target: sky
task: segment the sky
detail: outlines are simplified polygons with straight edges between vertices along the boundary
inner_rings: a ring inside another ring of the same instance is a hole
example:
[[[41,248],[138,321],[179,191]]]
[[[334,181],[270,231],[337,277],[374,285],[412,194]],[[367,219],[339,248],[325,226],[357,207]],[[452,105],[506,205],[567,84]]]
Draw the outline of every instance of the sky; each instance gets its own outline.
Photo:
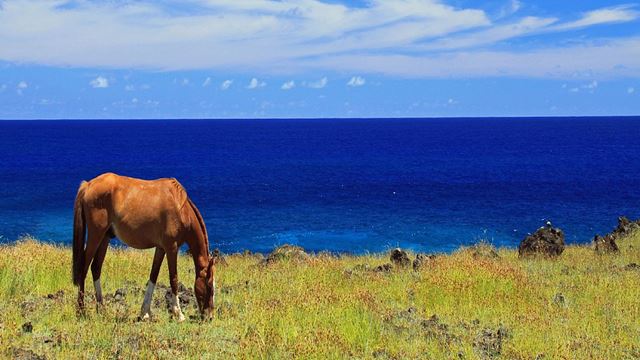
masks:
[[[640,115],[640,3],[605,0],[255,0],[178,0],[135,1],[119,0],[0,0],[0,119],[215,118],[424,117],[497,116],[575,116]]]

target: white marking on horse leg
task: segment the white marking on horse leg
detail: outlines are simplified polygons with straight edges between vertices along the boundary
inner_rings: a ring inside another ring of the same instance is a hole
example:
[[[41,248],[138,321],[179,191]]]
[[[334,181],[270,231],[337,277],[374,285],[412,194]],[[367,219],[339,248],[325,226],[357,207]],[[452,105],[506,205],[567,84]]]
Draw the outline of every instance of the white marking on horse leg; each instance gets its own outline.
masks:
[[[152,281],[148,281],[141,312],[140,319],[144,320],[148,319],[150,316],[150,309],[155,285]]]
[[[103,302],[102,291],[101,286],[100,279],[98,279],[94,281],[94,285],[96,300],[98,303],[102,303]]]
[[[185,320],[185,317],[182,312],[180,306],[178,295],[174,294],[172,294],[171,301],[172,302],[171,307],[172,312],[177,318],[177,322],[181,322]]]

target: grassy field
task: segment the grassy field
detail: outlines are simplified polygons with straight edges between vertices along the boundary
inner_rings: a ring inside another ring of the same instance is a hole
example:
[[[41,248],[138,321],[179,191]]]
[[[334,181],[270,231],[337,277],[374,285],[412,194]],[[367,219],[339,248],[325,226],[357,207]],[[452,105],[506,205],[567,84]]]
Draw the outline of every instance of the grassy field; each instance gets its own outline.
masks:
[[[193,301],[183,309],[188,320],[183,323],[173,322],[166,310],[163,288],[156,288],[153,321],[138,323],[137,319],[153,255],[153,251],[109,250],[102,275],[103,291],[108,295],[105,307],[97,313],[91,295],[87,300],[87,317],[77,317],[75,309],[76,292],[70,280],[71,249],[26,240],[0,248],[0,357],[91,358],[298,358],[391,358],[620,359],[640,359],[640,269],[629,264],[640,263],[640,233],[618,242],[622,252],[616,255],[596,255],[591,246],[570,246],[558,260],[537,259],[519,260],[515,250],[499,249],[497,258],[473,255],[473,249],[463,249],[451,255],[438,256],[417,272],[410,268],[376,272],[374,268],[389,261],[388,255],[356,256],[314,256],[304,261],[283,260],[266,266],[254,255],[235,255],[226,257],[227,265],[218,268],[217,312],[213,322],[201,323],[188,317],[198,314]],[[189,289],[192,285],[193,273],[191,260],[182,255],[179,267],[180,279]],[[158,284],[168,284],[165,265]],[[90,278],[87,282],[88,294],[94,294]]]

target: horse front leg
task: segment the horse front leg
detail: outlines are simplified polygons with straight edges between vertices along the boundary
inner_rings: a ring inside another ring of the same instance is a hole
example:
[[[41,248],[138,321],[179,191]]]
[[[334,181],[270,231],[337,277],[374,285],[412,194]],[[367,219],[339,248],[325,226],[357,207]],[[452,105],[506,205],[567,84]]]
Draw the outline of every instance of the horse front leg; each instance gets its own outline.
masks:
[[[169,277],[171,288],[172,295],[171,298],[171,312],[173,316],[175,316],[178,322],[181,322],[185,320],[185,316],[183,314],[181,310],[178,296],[178,292],[179,286],[177,272],[177,261],[178,251],[177,247],[175,247],[167,252],[167,259],[168,263]]]
[[[147,288],[145,294],[144,299],[141,310],[140,319],[142,320],[146,320],[150,318],[150,311],[152,300],[153,294],[157,280],[161,265],[164,259],[165,253],[164,248],[156,247],[151,271],[149,279],[147,283]]]

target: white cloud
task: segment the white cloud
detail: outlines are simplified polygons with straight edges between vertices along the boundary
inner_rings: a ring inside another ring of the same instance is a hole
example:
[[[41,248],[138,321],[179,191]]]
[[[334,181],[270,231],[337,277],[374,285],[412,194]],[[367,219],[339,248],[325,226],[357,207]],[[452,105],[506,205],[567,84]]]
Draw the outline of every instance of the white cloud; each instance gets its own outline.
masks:
[[[226,90],[230,88],[233,83],[233,80],[226,80],[222,82],[220,86],[221,90]]]
[[[133,91],[135,90],[135,86],[130,84],[129,84],[125,86],[125,91]]]
[[[320,79],[320,80],[308,83],[307,86],[310,88],[319,89],[323,88],[328,84],[328,80],[327,77],[324,77]]]
[[[28,83],[24,81],[20,81],[16,86],[16,93],[21,96],[23,95],[23,91],[28,88]]]
[[[630,87],[627,89],[627,93],[630,94],[631,94],[635,93],[635,89],[634,87]]]
[[[289,90],[294,88],[295,86],[295,81],[291,80],[292,81],[288,81],[282,84],[281,89],[284,90]]]
[[[511,0],[501,8],[498,18],[502,18],[508,16],[509,16],[519,11],[522,7],[522,2],[518,0]]]
[[[549,32],[557,32],[597,25],[633,21],[638,18],[638,11],[629,5],[596,9],[583,14],[576,20],[565,20],[573,14],[540,18],[523,14],[521,18],[511,20],[491,19],[484,11],[447,0],[372,0],[354,3],[317,0],[281,0],[277,1],[245,0],[210,0],[147,2],[115,1],[58,1],[17,0],[2,2],[0,13],[0,61],[31,63],[58,66],[124,68],[164,70],[221,69],[227,71],[254,71],[259,74],[306,72],[321,69],[362,73],[383,73],[405,77],[465,76],[470,72],[478,76],[533,76],[538,77],[594,69],[611,75],[640,72],[640,57],[589,56],[579,59],[578,55],[626,42],[627,50],[612,49],[623,55],[636,55],[640,46],[631,34],[591,42],[582,40],[574,46],[566,46],[563,39],[537,42],[535,46],[519,48],[501,47],[499,51],[489,47],[509,39]],[[526,10],[519,0],[505,0],[505,14],[520,14]],[[541,61],[529,61],[524,65],[504,63],[508,60],[530,60],[541,56],[546,55]],[[336,61],[346,59],[346,64]]]
[[[580,19],[555,26],[553,30],[568,30],[603,24],[627,22],[635,20],[640,16],[640,12],[633,9],[634,5],[623,5],[621,6],[604,8],[591,11],[584,13]]]
[[[209,77],[208,77],[203,81],[202,86],[203,87],[207,87],[212,83],[212,79]]]
[[[266,86],[266,82],[258,80],[257,78],[252,78],[248,85],[247,84],[247,89],[255,89]]]
[[[108,79],[101,76],[98,76],[98,77],[90,81],[90,85],[94,88],[108,88],[109,86],[109,81]]]
[[[355,87],[359,87],[365,85],[366,81],[367,80],[362,77],[358,76],[353,76],[349,81],[347,84],[348,86]]]

